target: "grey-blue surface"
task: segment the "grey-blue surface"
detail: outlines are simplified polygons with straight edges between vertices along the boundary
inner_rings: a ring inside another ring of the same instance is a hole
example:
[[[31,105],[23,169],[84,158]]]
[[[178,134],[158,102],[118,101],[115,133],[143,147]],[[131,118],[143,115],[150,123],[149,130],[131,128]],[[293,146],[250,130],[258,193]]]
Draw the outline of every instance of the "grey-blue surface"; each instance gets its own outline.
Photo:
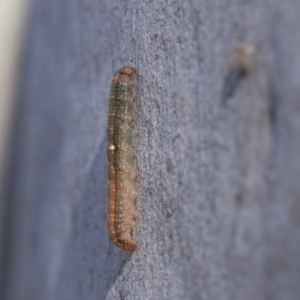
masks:
[[[208,0],[166,1],[76,0],[34,0],[25,48],[11,169],[8,190],[5,278],[5,300],[157,299],[246,300],[273,299],[298,300],[300,293],[300,89],[300,6],[297,0],[276,1]],[[106,132],[107,102],[110,82],[115,71],[125,64],[134,65],[140,72],[135,140],[138,174],[139,197],[138,202],[139,218],[136,231],[140,245],[135,253],[129,254],[118,249],[109,241],[106,224],[107,210]],[[246,41],[255,47],[258,61],[256,68],[248,76],[229,79],[232,72],[232,53],[237,43]]]

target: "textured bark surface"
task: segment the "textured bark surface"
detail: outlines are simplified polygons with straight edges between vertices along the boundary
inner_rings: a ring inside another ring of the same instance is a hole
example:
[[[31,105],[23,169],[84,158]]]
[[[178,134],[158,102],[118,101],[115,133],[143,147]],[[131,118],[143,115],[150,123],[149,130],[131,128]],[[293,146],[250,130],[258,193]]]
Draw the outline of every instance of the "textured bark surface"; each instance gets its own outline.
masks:
[[[158,299],[298,300],[300,293],[300,27],[300,3],[296,0],[252,0],[125,1],[117,0],[37,0],[33,3],[31,22],[26,50],[10,179],[8,186],[5,245],[5,300]],[[109,241],[107,229],[107,183],[106,134],[107,102],[110,82],[115,71],[127,63],[136,67],[140,74],[140,97],[138,107],[135,145],[137,158],[139,195],[138,204],[139,217],[137,228],[139,247],[132,255],[118,249]],[[258,64],[253,72],[245,77],[238,77],[232,69],[232,53],[237,43],[246,41],[256,48]]]

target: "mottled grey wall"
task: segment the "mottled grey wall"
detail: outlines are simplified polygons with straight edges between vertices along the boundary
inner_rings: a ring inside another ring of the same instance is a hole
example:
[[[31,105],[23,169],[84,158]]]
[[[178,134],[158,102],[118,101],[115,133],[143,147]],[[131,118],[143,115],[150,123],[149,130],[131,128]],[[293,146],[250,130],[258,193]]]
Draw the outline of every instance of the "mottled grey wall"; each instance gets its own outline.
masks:
[[[157,299],[246,300],[298,300],[300,293],[300,45],[300,2],[296,0],[226,0],[155,0],[151,1],[93,0],[36,0],[33,5],[25,52],[10,175],[8,184],[5,244],[5,300]],[[137,234],[140,247],[131,255],[118,249],[109,241],[106,224],[107,187],[106,134],[107,100],[110,82],[114,72],[125,63],[135,66],[140,72],[140,98],[137,104],[136,147],[139,193]],[[258,64],[247,77],[232,77],[232,50],[242,40],[256,47]]]

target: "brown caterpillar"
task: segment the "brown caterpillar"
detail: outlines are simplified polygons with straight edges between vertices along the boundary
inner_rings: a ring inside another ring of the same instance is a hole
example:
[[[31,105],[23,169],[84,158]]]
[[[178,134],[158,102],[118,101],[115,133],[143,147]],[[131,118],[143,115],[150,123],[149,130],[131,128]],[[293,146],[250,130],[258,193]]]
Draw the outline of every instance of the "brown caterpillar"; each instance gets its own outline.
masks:
[[[108,176],[109,180],[108,189],[108,229],[110,237],[114,244],[120,248],[127,251],[134,251],[138,243],[136,239],[132,237],[132,229],[135,223],[137,216],[135,205],[137,194],[135,186],[136,172],[133,166],[132,133],[132,105],[135,100],[135,93],[137,85],[137,72],[135,68],[128,66],[124,66],[116,72],[113,78],[110,90],[108,114],[108,140],[107,153],[109,165],[108,166]]]

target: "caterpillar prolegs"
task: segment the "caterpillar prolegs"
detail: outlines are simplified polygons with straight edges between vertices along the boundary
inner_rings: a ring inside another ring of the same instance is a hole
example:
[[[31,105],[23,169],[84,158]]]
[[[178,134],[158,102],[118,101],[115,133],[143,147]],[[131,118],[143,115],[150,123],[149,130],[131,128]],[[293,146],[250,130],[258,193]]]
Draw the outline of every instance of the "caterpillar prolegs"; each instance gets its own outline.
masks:
[[[137,72],[135,68],[128,66],[124,66],[116,72],[113,78],[110,90],[109,98],[108,119],[108,140],[107,153],[109,165],[108,166],[108,176],[109,180],[108,189],[108,229],[110,237],[113,243],[120,248],[127,251],[134,251],[138,243],[136,239],[132,237],[132,229],[135,224],[137,213],[135,206],[137,196],[137,192],[135,186],[136,172],[133,165],[132,132],[132,125],[133,121],[132,112],[132,106],[135,100],[137,84]]]

